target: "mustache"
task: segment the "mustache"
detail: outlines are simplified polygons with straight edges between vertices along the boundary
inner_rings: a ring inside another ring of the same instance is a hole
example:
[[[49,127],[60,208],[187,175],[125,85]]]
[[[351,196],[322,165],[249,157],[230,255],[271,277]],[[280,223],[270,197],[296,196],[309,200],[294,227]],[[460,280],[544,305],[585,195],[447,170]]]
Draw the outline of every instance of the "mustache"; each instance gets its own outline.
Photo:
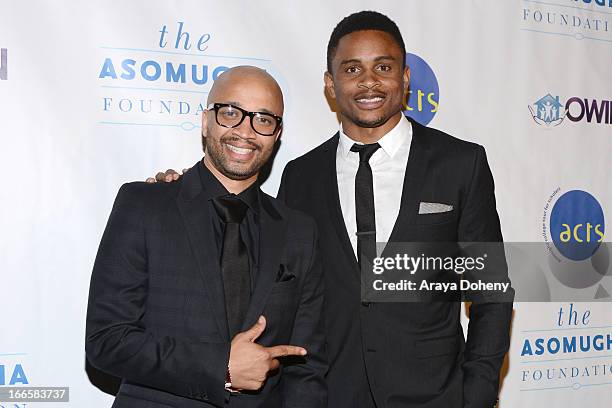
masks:
[[[244,139],[241,138],[236,136],[231,135],[229,136],[224,136],[220,138],[220,143],[237,142],[238,142],[242,145],[247,145],[252,148],[258,151],[259,151],[263,148],[258,144],[257,144],[252,141]]]

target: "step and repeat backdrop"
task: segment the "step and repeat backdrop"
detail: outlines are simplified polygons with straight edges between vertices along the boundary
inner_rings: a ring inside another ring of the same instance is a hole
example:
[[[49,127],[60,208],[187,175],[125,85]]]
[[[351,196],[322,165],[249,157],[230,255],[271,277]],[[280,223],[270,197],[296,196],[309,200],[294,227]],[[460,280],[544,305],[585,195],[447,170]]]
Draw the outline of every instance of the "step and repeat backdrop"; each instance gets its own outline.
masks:
[[[412,69],[411,93],[405,104],[406,113],[422,123],[485,146],[496,183],[496,193],[504,236],[507,241],[540,243],[551,248],[550,270],[557,271],[547,283],[582,290],[584,302],[547,301],[515,304],[511,347],[503,374],[500,407],[553,407],[604,406],[612,397],[612,317],[609,250],[604,241],[595,259],[554,251],[560,240],[602,242],[612,211],[612,79],[612,0],[598,0],[332,1],[106,1],[102,2],[1,0],[0,5],[0,165],[0,386],[69,387],[69,403],[0,403],[0,407],[66,406],[107,407],[112,401],[113,380],[85,365],[84,332],[89,279],[97,247],[117,190],[123,182],[145,179],[160,170],[188,168],[201,157],[200,120],[207,93],[218,76],[230,67],[247,64],[265,68],[279,81],[286,97],[285,128],[272,171],[263,188],[275,195],[284,164],[328,139],[339,126],[323,92],[327,40],[334,26],[345,16],[359,10],[374,9],[391,17],[402,30],[408,51],[407,60]],[[591,263],[596,272],[587,279],[571,280],[562,272],[576,263]]]

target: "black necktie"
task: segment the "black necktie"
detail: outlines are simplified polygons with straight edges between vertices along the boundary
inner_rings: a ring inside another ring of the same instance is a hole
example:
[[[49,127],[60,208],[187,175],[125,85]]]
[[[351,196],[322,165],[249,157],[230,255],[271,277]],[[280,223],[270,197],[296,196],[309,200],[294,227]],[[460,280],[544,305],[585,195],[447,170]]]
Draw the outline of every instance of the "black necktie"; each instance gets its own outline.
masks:
[[[221,259],[221,264],[227,317],[229,333],[231,338],[240,331],[243,322],[246,315],[250,299],[250,269],[247,248],[241,237],[240,230],[240,224],[244,218],[248,209],[248,205],[234,195],[229,195],[213,199],[214,208],[225,225]]]
[[[355,180],[355,199],[357,231],[357,256],[359,264],[362,269],[371,265],[376,254],[376,236],[375,213],[372,170],[369,161],[374,152],[381,147],[378,143],[363,145],[355,144],[351,147],[351,151],[359,153],[360,161]]]

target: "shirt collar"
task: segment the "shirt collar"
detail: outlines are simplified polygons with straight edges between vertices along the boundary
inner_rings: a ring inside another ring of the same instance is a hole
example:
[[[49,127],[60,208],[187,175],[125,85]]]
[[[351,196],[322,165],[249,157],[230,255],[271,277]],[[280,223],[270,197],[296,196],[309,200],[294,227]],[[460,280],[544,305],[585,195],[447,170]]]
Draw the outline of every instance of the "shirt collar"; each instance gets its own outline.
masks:
[[[202,161],[200,166],[198,166],[198,170],[203,188],[203,193],[208,201],[209,200],[230,194],[220,181],[215,177]],[[255,213],[259,214],[260,202],[260,197],[259,180],[257,180],[246,189],[237,195],[237,197],[250,207]]]
[[[393,129],[392,129],[380,139],[378,141],[382,150],[392,159],[399,149],[401,145],[407,142],[409,143],[412,137],[412,126],[410,122],[403,114],[402,117]],[[340,135],[338,148],[344,157],[351,153],[350,148],[356,143],[361,144],[352,139],[343,132],[342,125],[340,123],[339,135]]]
[[[238,194],[238,197],[250,207],[254,212],[258,214],[260,205],[259,203],[260,197],[259,181],[257,180],[250,185],[247,189]]]

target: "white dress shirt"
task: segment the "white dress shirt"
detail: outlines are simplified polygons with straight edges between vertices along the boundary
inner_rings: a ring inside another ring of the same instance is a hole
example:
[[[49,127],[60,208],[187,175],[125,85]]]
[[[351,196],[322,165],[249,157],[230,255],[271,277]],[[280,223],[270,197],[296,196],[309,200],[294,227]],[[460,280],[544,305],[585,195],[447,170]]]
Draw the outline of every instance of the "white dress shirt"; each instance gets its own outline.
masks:
[[[375,211],[376,235],[377,242],[384,242],[388,241],[399,213],[404,179],[412,137],[412,124],[403,116],[396,126],[378,141],[381,147],[372,156],[369,161],[372,170]],[[357,234],[355,199],[355,180],[359,165],[359,153],[350,151],[353,144],[358,143],[347,136],[340,125],[339,140],[336,157],[336,166],[340,204],[347,231],[355,254],[357,250]]]

